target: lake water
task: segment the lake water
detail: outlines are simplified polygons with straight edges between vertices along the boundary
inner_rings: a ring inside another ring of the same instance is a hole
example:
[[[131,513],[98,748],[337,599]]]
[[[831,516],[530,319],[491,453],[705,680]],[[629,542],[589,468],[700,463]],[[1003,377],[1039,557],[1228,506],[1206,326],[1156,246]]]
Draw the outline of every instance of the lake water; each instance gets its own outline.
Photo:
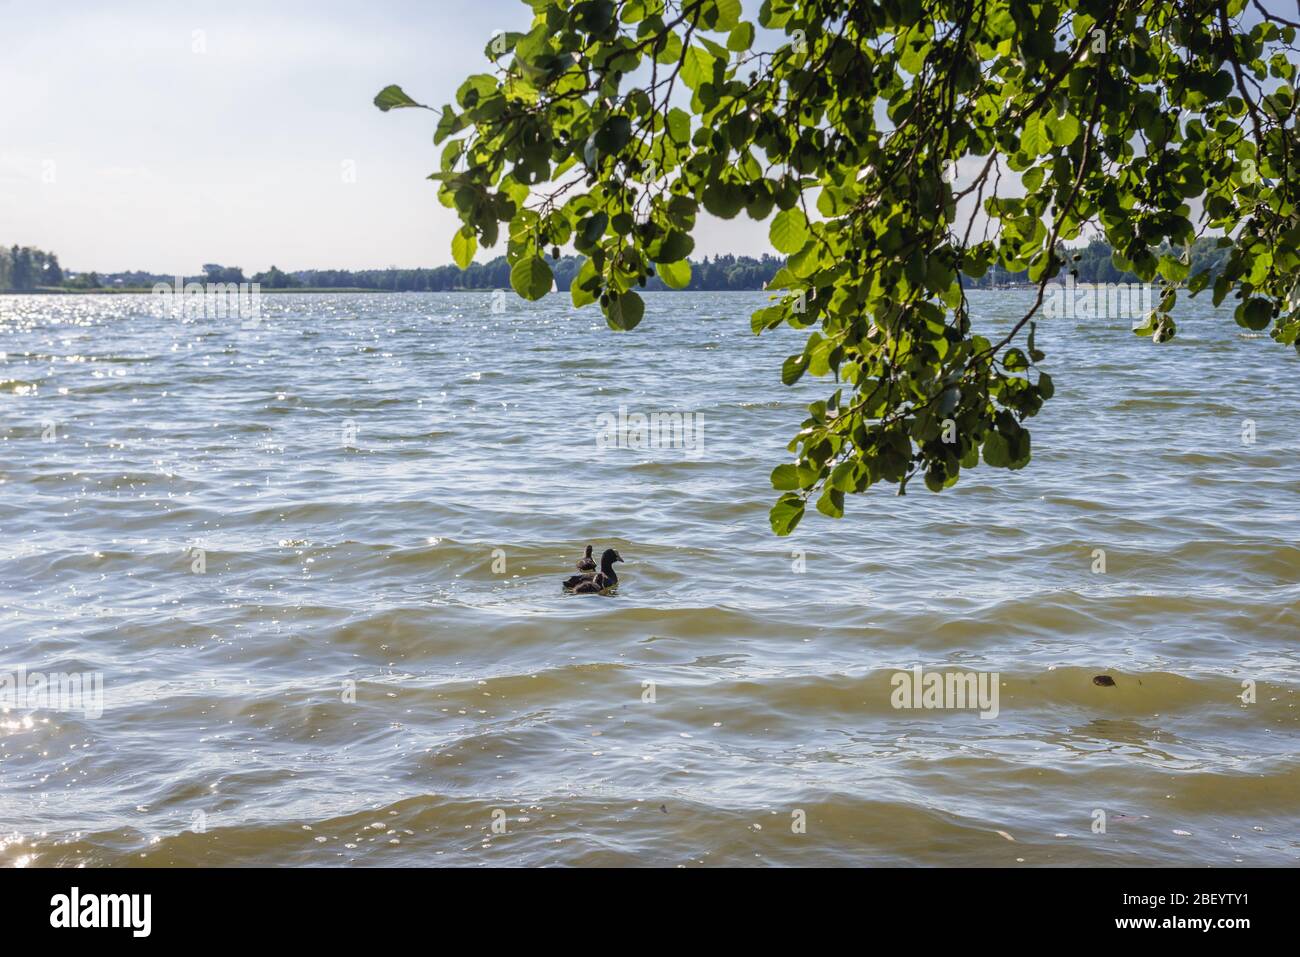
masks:
[[[558,295],[533,305],[483,294],[264,296],[262,324],[158,318],[144,296],[0,297],[0,672],[98,675],[103,711],[12,706],[0,714],[0,864],[191,865],[1294,865],[1300,858],[1300,545],[1300,356],[1266,339],[1244,337],[1227,310],[1181,307],[1178,339],[1162,348],[1132,336],[1127,319],[1054,319],[1038,328],[1058,394],[1031,423],[1035,458],[1023,472],[977,468],[947,493],[870,491],[838,523],[811,512],[788,540],[770,534],[768,474],[826,381],[780,386],[779,365],[803,335],[787,329],[755,339],[747,320],[765,294],[651,293],[642,327],[620,336]],[[894,708],[894,675],[914,668],[997,674],[998,710]],[[699,448],[598,448],[620,406],[625,412],[698,414]],[[617,596],[565,596],[558,586],[588,542],[622,552]],[[1017,290],[972,294],[977,327],[1003,329],[1031,297]]]

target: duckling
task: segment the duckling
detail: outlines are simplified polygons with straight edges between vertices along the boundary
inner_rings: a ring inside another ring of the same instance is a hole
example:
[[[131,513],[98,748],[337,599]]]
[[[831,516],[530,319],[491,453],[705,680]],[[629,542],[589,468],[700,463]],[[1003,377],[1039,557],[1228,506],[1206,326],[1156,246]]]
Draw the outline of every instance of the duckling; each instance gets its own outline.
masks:
[[[593,579],[579,583],[572,591],[573,594],[602,594],[617,584],[617,580],[611,580],[602,573],[597,573]]]
[[[583,574],[571,576],[563,582],[564,590],[579,594],[599,594],[604,593],[617,584],[618,579],[613,567],[615,562],[624,562],[617,551],[611,548],[605,550],[602,555],[600,572],[593,574]]]
[[[576,567],[579,571],[586,572],[594,572],[597,567],[596,563],[592,556],[593,549],[592,545],[588,544],[585,550],[585,556],[577,562]]]

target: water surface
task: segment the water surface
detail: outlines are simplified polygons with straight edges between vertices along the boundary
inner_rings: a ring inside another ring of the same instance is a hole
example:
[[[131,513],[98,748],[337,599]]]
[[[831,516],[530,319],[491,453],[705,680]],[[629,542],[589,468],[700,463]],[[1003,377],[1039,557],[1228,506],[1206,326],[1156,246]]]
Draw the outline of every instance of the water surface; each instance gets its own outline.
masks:
[[[16,707],[0,715],[0,864],[557,865],[1294,865],[1300,858],[1298,450],[1296,352],[1242,332],[1204,303],[1180,313],[1178,339],[1162,348],[1130,335],[1128,320],[1051,320],[1038,328],[1058,394],[1031,423],[1035,458],[1021,473],[978,468],[940,497],[918,485],[903,499],[882,488],[852,499],[842,522],[811,514],[789,540],[770,534],[768,474],[826,381],[780,386],[780,360],[800,347],[793,329],[753,338],[747,319],[764,294],[651,293],[643,326],[623,336],[554,295],[535,305],[471,294],[266,296],[259,328],[222,319],[159,319],[144,296],[0,297],[0,670],[102,673],[103,716]],[[892,708],[891,676],[912,667],[999,673],[1000,713]],[[703,449],[597,449],[598,414],[696,412],[704,421]],[[626,560],[616,598],[567,597],[557,586],[587,543],[618,548]],[[1026,307],[1028,292],[974,293],[977,324],[998,330]]]

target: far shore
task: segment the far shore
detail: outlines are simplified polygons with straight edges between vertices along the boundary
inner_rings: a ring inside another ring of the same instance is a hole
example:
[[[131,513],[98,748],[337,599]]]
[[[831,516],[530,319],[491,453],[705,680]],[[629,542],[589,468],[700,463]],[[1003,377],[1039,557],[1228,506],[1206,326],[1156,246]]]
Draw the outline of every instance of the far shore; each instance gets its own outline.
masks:
[[[42,287],[29,290],[16,290],[10,289],[0,290],[0,295],[76,295],[153,294],[152,286],[123,286],[80,289]],[[404,293],[406,290],[386,290],[357,287],[287,287],[285,288],[259,288],[259,293]],[[453,292],[491,292],[491,289],[453,289],[442,291]]]
[[[268,288],[259,288],[258,293],[282,294],[303,293],[311,294],[356,293],[403,295],[438,293],[491,293],[497,291],[507,291],[505,287],[487,288],[456,288],[440,290],[398,290],[357,287],[286,287]],[[92,295],[153,294],[151,286],[122,286],[79,289],[56,287],[43,287],[27,290],[0,289],[0,295]],[[679,292],[743,293],[768,291],[761,288],[748,289],[700,290],[683,289],[641,290],[643,295],[658,292],[674,293]],[[967,292],[975,292],[1038,288],[1035,283],[1009,283],[991,287],[971,286]],[[1104,283],[1076,283],[1077,287],[1115,285]]]
[[[490,293],[498,291],[509,291],[506,287],[486,288],[457,288],[441,290],[397,290],[356,287],[297,287],[269,288],[263,287],[257,291],[262,294],[301,293],[360,293],[401,295],[441,293]],[[0,295],[82,295],[153,294],[152,287],[122,287],[78,289],[44,287],[28,290],[0,289]],[[663,292],[671,293],[692,291],[719,292],[761,292],[765,290],[757,288],[751,289],[717,290],[641,290],[642,295]]]

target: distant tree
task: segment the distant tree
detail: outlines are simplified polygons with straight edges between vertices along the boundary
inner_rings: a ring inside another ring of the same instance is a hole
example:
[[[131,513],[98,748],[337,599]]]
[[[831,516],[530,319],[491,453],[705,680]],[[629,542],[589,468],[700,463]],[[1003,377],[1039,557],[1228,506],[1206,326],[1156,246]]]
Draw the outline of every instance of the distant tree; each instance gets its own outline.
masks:
[[[788,534],[813,498],[824,514],[840,517],[846,495],[884,481],[903,490],[915,475],[937,492],[979,463],[1021,469],[1032,451],[1024,423],[1055,393],[1050,375],[1030,373],[1042,358],[1033,325],[1049,283],[1069,267],[1062,246],[1100,227],[1117,270],[1162,283],[1155,311],[1138,331],[1160,342],[1172,338],[1179,282],[1193,295],[1211,286],[1215,305],[1233,296],[1237,323],[1300,349],[1300,189],[1295,48],[1297,23],[1242,0],[764,0],[753,23],[735,0],[531,0],[532,22],[487,40],[491,71],[469,75],[437,117],[439,197],[464,223],[451,245],[458,263],[505,236],[512,287],[528,300],[552,289],[545,250],[569,243],[588,259],[570,287],[575,305],[599,302],[611,327],[632,330],[644,315],[637,288],[656,273],[672,286],[686,286],[699,212],[770,221],[770,242],[790,259],[771,283],[783,297],[752,315],[753,329],[817,327],[782,367],[783,382],[834,375],[833,394],[813,403],[791,447],[796,458],[774,470],[773,530]],[[963,277],[979,278],[995,267],[1024,276],[1039,292],[1021,317],[988,338],[973,330]],[[1193,272],[1186,250],[1202,229],[1234,237],[1221,272]],[[380,109],[423,106],[394,85],[374,100]],[[987,217],[988,234],[959,212],[963,199]]]
[[[14,245],[11,251],[12,262],[11,275],[11,287],[16,290],[23,291],[33,289],[35,278],[32,266],[32,257],[30,248]]]
[[[227,267],[216,264],[204,264],[202,268],[206,282],[226,284],[233,283],[242,283],[247,281],[240,267]]]
[[[51,253],[47,257],[44,270],[42,276],[42,285],[51,286],[58,286],[62,284],[63,280],[63,271],[55,254]]]
[[[293,276],[279,270],[276,266],[272,265],[268,271],[256,274],[252,281],[259,284],[264,288],[273,289],[293,288],[301,285],[300,281]]]

